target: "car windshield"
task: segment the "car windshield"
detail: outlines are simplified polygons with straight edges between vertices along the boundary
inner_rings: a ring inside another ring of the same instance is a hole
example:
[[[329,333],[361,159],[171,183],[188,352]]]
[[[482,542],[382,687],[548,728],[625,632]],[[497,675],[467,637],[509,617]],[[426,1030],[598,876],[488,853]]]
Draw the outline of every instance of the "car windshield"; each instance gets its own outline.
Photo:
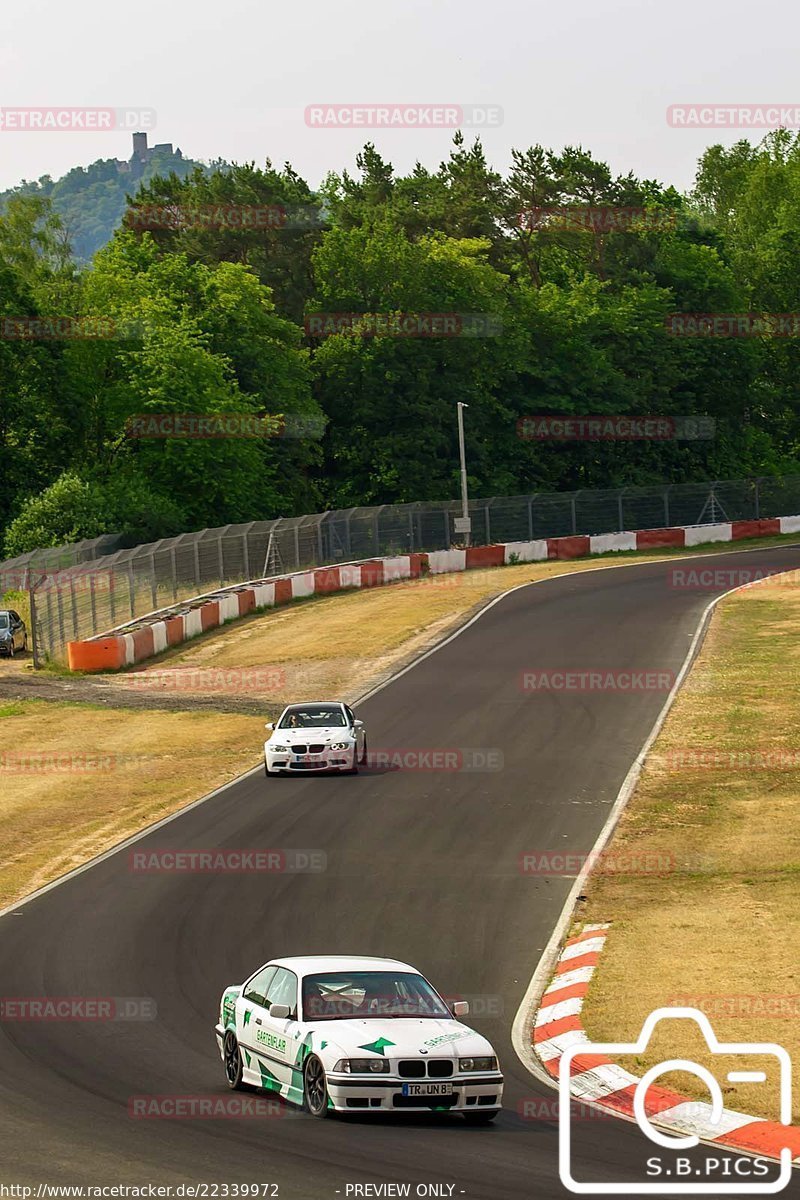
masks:
[[[294,707],[288,710],[280,720],[278,728],[285,729],[297,728],[302,729],[309,729],[325,727],[344,727],[347,723],[342,709],[337,706],[318,704]]]
[[[10,627],[10,619],[8,613],[0,613],[0,629],[6,629]]]
[[[305,1020],[330,1020],[351,1018],[368,1019],[421,1017],[452,1018],[451,1012],[426,980],[419,975],[407,972],[346,971],[305,976],[302,987],[303,1013]]]

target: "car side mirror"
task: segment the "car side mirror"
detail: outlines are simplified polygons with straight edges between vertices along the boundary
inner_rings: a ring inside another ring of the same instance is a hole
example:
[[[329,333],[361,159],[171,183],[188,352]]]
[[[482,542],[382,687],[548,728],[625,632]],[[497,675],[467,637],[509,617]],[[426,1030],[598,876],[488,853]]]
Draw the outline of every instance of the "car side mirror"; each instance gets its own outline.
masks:
[[[364,724],[363,720],[355,719],[353,725],[354,723],[354,728],[363,728]]]
[[[275,1003],[270,1006],[269,1013],[272,1018],[279,1020],[286,1019],[290,1016],[291,1010],[289,1006],[285,1004]]]
[[[452,1003],[452,1012],[455,1017],[466,1017],[469,1013],[469,1002],[464,1000],[457,1000]]]
[[[271,722],[267,722],[269,723],[265,723],[265,729],[271,731],[274,729],[274,724]]]

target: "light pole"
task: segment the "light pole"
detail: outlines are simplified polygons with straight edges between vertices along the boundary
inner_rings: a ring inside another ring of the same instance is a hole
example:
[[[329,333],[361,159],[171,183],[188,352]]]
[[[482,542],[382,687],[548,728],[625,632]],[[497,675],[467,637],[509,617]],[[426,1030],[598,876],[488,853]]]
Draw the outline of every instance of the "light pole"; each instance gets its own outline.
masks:
[[[464,427],[463,411],[468,405],[463,402],[457,402],[457,408],[459,443],[461,484],[462,516],[461,520],[456,520],[455,525],[456,532],[464,534],[464,544],[470,546],[471,523],[469,516],[467,476],[465,452]]]

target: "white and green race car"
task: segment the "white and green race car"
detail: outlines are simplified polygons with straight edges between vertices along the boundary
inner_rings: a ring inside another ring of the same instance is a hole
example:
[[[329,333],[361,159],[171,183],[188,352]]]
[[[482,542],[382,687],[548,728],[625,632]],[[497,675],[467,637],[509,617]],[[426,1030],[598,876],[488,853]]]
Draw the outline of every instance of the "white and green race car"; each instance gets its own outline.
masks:
[[[450,1112],[461,1114],[469,1123],[487,1123],[495,1118],[501,1107],[503,1080],[491,1043],[458,1020],[468,1012],[467,1001],[455,1001],[451,1008],[415,968],[394,960],[367,957],[313,956],[273,959],[242,984],[225,989],[215,1033],[228,1085],[233,1090],[249,1084],[274,1092],[319,1118],[333,1113]]]

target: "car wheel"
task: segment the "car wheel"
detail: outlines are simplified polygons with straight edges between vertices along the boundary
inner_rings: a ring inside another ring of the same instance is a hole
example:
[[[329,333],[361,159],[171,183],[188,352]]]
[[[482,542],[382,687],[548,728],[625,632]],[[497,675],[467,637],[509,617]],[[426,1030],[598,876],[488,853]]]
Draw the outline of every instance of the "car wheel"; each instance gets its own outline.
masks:
[[[368,753],[367,740],[365,736],[361,757],[359,761],[361,765],[367,765]]]
[[[486,1111],[468,1112],[462,1113],[466,1123],[472,1125],[487,1125],[494,1121],[499,1114],[500,1109]]]
[[[243,1068],[241,1051],[235,1035],[230,1028],[225,1034],[223,1043],[224,1063],[226,1079],[229,1089],[234,1090],[243,1090]]]
[[[304,1070],[304,1106],[311,1115],[317,1118],[325,1118],[329,1115],[327,1083],[324,1068],[320,1060],[314,1055],[310,1055],[306,1062]]]
[[[15,648],[13,638],[9,644],[8,656],[12,660],[15,656]]]
[[[27,633],[23,639],[23,653],[28,653],[28,644]]]

